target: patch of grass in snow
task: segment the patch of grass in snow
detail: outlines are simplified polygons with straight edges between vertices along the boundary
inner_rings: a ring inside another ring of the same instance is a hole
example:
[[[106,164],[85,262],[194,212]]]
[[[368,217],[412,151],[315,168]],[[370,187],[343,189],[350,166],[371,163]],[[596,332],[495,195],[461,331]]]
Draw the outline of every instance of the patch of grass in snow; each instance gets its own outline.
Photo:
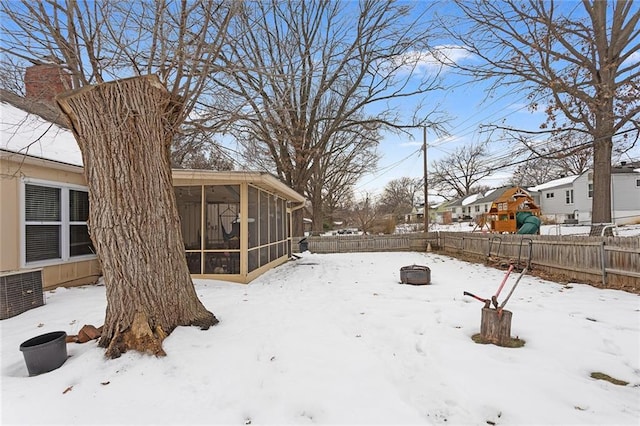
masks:
[[[506,344],[502,345],[497,346],[512,348],[519,348],[524,346],[526,342],[524,340],[517,338],[510,338]],[[475,343],[482,344],[487,344],[494,343],[490,340],[485,338],[479,333],[472,335],[472,339]]]
[[[604,380],[616,385],[625,386],[629,384],[628,382],[617,379],[614,378],[604,373],[600,372],[592,372],[590,375],[592,378],[600,380]]]

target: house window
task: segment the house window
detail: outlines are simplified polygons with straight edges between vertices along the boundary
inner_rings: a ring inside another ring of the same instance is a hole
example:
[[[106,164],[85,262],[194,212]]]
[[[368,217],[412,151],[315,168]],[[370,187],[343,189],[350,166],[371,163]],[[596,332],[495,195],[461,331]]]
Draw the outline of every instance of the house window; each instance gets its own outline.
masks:
[[[89,235],[87,225],[89,207],[87,191],[60,186],[52,186],[27,183],[24,187],[24,264],[32,264],[38,262],[56,260],[67,261],[75,257],[94,254],[93,247]]]
[[[546,193],[546,198],[554,198],[554,193],[552,192],[548,193]]]
[[[636,182],[636,186],[639,187],[640,187],[640,179],[637,179]]]
[[[477,205],[475,207],[475,212],[480,212],[480,207],[481,206]]]
[[[589,183],[588,186],[588,198],[593,198],[593,183]]]
[[[573,199],[573,191],[572,189],[570,190],[566,190],[565,192],[565,196],[566,204],[573,204],[574,200]]]

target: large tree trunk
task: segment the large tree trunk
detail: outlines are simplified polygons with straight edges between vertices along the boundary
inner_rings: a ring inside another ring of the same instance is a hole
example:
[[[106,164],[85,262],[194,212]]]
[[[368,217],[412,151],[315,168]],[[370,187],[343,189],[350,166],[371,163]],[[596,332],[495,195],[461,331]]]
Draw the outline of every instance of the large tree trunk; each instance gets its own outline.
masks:
[[[292,237],[300,237],[304,236],[304,209],[298,209],[292,212]]]
[[[59,96],[57,101],[72,124],[72,129],[82,152],[90,202],[89,225],[91,237],[102,266],[107,296],[106,318],[100,342],[108,357],[116,357],[130,349],[164,356],[161,341],[179,325],[196,325],[206,329],[219,321],[198,300],[187,266],[173,187],[169,157],[170,145],[175,127],[173,112],[178,104],[172,102],[169,93],[156,76],[144,76],[91,86]]]
[[[323,229],[324,223],[324,212],[322,196],[321,189],[314,188],[312,196],[312,205],[313,209],[312,224],[312,235],[319,235],[325,230]]]
[[[611,223],[612,219],[611,190],[611,171],[612,149],[612,142],[610,134],[602,137],[594,143],[593,191],[592,206],[592,224],[595,225],[603,223]]]

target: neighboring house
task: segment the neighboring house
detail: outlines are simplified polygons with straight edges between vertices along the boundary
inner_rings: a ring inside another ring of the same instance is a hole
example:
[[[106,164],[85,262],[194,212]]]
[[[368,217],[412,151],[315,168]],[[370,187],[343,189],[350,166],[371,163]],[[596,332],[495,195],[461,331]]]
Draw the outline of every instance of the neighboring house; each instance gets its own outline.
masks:
[[[450,201],[447,206],[447,208],[451,213],[451,218],[453,222],[457,222],[461,220],[462,220],[463,216],[462,209],[462,201],[464,200],[464,196]]]
[[[451,224],[453,220],[452,217],[452,212],[451,205],[455,201],[445,201],[434,207],[435,212],[435,216],[434,221],[438,224]]]
[[[81,155],[75,140],[69,131],[2,101],[0,110],[0,278],[35,272],[40,278],[44,289],[95,282],[101,271],[90,240],[87,224],[89,203]],[[271,268],[287,261],[290,257],[291,212],[304,206],[304,198],[270,174],[246,171],[228,172],[177,169],[172,172],[185,247],[185,254],[191,274],[198,278],[213,278],[246,283]]]
[[[457,222],[465,220],[471,220],[474,216],[475,206],[473,203],[477,200],[482,197],[482,194],[472,194],[446,202],[446,204],[442,206],[441,210],[449,212],[450,216],[452,222]]]
[[[538,194],[539,203],[542,218],[548,221],[558,223],[571,223],[577,219],[576,215],[577,211],[574,200],[575,200],[574,181],[579,177],[576,175],[556,179],[534,187],[529,188],[530,192]]]
[[[411,212],[407,214],[404,215],[405,221],[407,223],[423,223],[424,219],[424,204],[423,204],[416,206],[412,206]]]
[[[593,171],[589,170],[581,174],[558,179],[530,188],[538,194],[542,215],[546,220],[558,223],[580,223],[587,224],[591,223],[593,191]],[[620,225],[639,222],[640,218],[640,163],[622,163],[611,168],[611,198],[612,222]]]
[[[611,173],[612,179],[612,217],[612,221],[617,224],[631,224],[640,222],[640,161],[630,163],[622,162],[618,165],[612,167]],[[588,195],[592,195],[592,181],[586,182]]]
[[[462,220],[471,220],[478,214],[479,210],[476,212],[476,201],[482,198],[482,194],[478,193],[474,194],[468,196],[463,199],[461,203],[462,209]],[[479,209],[479,204],[477,208]]]

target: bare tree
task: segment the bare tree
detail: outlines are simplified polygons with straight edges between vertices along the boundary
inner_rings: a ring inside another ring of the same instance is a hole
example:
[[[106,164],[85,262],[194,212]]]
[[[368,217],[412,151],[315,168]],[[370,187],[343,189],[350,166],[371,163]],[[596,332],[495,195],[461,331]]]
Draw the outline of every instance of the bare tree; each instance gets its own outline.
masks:
[[[640,62],[636,58],[640,50],[640,14],[634,1],[583,0],[578,2],[531,0],[507,0],[496,2],[458,0],[457,4],[462,14],[463,29],[457,34],[450,33],[475,57],[474,64],[460,67],[478,78],[493,79],[496,87],[507,85],[521,85],[530,91],[529,99],[532,108],[545,108],[548,118],[544,131],[555,134],[566,131],[578,131],[588,135],[593,146],[594,190],[592,217],[594,222],[611,222],[611,163],[613,146],[628,148],[636,143],[640,130]],[[448,22],[447,30],[453,26]]]
[[[547,139],[534,141],[520,135],[514,135],[520,144],[526,146],[530,157],[520,163],[514,172],[511,180],[511,184],[522,186],[535,186],[562,176],[578,175],[588,170],[592,165],[592,143],[583,141],[584,135],[573,132],[564,132]]]
[[[393,104],[407,98],[415,99],[437,87],[437,71],[422,73],[415,72],[428,50],[429,33],[425,27],[428,21],[424,10],[412,14],[412,7],[420,4],[397,3],[392,0],[363,0],[359,2],[334,2],[321,0],[291,1],[268,0],[245,4],[241,24],[233,30],[232,41],[224,52],[222,63],[226,74],[215,76],[215,81],[236,97],[211,105],[215,110],[233,113],[237,120],[231,132],[248,146],[252,159],[269,158],[268,167],[295,190],[308,196],[313,202],[314,214],[322,215],[322,198],[318,197],[318,184],[309,185],[311,177],[327,174],[317,169],[333,163],[333,144],[344,135],[366,135],[361,141],[373,144],[380,138],[373,133],[399,120],[399,113]],[[294,234],[302,234],[300,217],[294,217]],[[353,174],[353,165],[344,164],[342,170]],[[314,228],[318,227],[322,219],[314,216]]]
[[[171,148],[171,164],[173,168],[203,169],[214,170],[234,170],[234,164],[232,158],[226,156],[219,145],[214,141],[211,133],[197,130],[193,132],[182,132],[174,138]]]
[[[107,311],[100,345],[107,348],[106,356],[115,357],[130,349],[163,355],[162,340],[179,325],[195,325],[206,328],[219,322],[197,297],[186,263],[170,169],[170,145],[183,122],[196,108],[198,99],[202,95],[232,16],[227,4],[210,0],[190,1],[161,0],[135,3],[113,1],[65,0],[8,0],[1,3],[4,53],[34,63],[46,62],[57,65],[70,76],[74,90],[58,96],[58,102],[65,114],[82,152],[90,199],[89,225],[92,241],[101,262],[107,292]],[[120,79],[124,74],[135,77]]]
[[[495,169],[489,155],[486,142],[457,147],[454,152],[447,156],[439,160],[432,162],[429,175],[429,186],[447,199],[454,197],[462,197],[474,193],[474,187],[478,185],[481,180],[491,175]]]
[[[351,214],[352,216],[351,221],[362,231],[366,234],[371,233],[376,222],[381,216],[378,208],[378,204],[374,196],[369,193],[365,193],[361,199],[353,203],[351,207]]]
[[[423,179],[417,178],[402,177],[388,182],[385,186],[379,201],[381,212],[385,214],[392,214],[397,220],[402,219],[405,214],[410,213],[412,209],[416,204],[418,199],[422,199],[421,197],[424,188]]]
[[[375,150],[378,136],[377,131],[367,131],[363,129],[358,132],[342,132],[334,134],[322,155],[314,156],[311,165],[312,172],[309,178],[306,191],[313,206],[312,229],[314,233],[320,232],[324,221],[332,206],[338,205],[346,198],[352,196],[352,190],[359,178],[376,164],[378,156]]]
[[[562,173],[555,162],[548,160],[534,157],[518,165],[513,172],[511,177],[509,180],[509,184],[516,186],[527,187],[536,186],[558,178]]]

